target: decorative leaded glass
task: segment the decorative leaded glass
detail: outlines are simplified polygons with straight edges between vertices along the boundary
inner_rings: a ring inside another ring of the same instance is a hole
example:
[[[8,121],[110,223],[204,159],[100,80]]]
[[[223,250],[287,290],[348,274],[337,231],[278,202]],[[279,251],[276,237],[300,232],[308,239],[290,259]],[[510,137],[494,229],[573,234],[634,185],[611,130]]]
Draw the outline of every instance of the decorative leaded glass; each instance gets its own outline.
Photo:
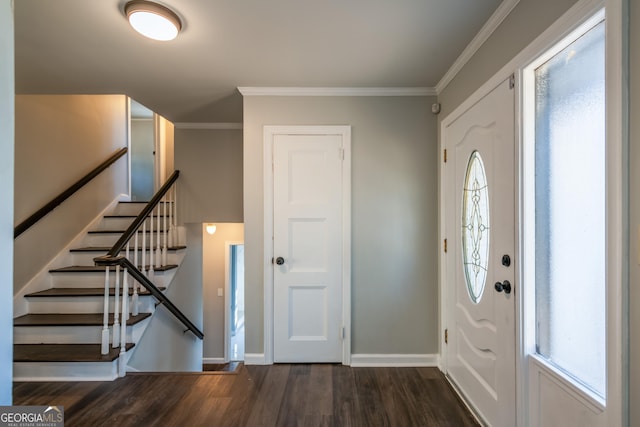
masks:
[[[489,253],[489,205],[486,175],[482,159],[478,151],[473,151],[468,162],[464,183],[462,207],[462,250],[464,273],[469,296],[474,303],[478,303],[482,296],[485,285],[487,273]]]

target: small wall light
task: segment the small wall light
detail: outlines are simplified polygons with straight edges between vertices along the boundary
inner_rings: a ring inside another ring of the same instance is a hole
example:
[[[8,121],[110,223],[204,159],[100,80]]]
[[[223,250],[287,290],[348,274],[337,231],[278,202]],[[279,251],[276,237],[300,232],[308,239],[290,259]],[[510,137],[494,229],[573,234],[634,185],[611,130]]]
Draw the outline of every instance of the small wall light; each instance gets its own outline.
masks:
[[[208,223],[205,227],[207,233],[211,235],[213,235],[216,231],[217,228],[215,224]]]
[[[131,26],[138,32],[146,37],[156,40],[163,41],[173,40],[182,28],[182,24],[180,19],[176,13],[164,6],[151,1],[143,0],[133,0],[125,4],[124,11]]]

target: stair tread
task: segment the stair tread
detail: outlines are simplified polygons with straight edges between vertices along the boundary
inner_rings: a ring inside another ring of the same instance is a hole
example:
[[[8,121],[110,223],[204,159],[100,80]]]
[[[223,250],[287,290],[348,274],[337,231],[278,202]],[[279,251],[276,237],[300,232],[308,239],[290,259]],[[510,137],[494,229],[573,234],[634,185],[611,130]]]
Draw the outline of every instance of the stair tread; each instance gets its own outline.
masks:
[[[101,355],[101,344],[14,344],[14,362],[111,362],[118,358],[120,353],[120,348],[110,348],[108,355]],[[127,343],[125,347],[127,351],[134,347],[134,343]]]
[[[122,235],[127,231],[125,230],[91,230],[87,232],[89,233],[87,234],[118,234]],[[142,229],[138,229],[138,233],[142,234],[143,233]],[[146,233],[150,233],[150,229],[148,228],[147,227]],[[154,228],[153,232],[155,233],[158,231],[154,226]],[[161,229],[160,232],[164,232],[168,230]]]
[[[71,249],[70,252],[108,252],[112,247],[101,246],[97,246],[91,247],[83,247]],[[186,249],[186,246],[171,246],[166,249],[172,251],[180,250],[182,249]],[[158,248],[155,246],[151,249],[155,250]],[[137,250],[142,250],[140,246]]]
[[[65,267],[49,270],[51,273],[74,272],[105,272],[105,266],[68,266]],[[173,264],[170,264],[159,267],[154,267],[154,271],[166,271],[174,269],[178,267],[178,265]],[[148,264],[144,269],[149,270]]]
[[[111,219],[118,218],[136,218],[138,217],[137,213],[136,215],[128,214],[107,214],[109,215],[104,215],[103,218],[107,218]],[[170,215],[166,215],[162,214],[161,213],[160,218],[170,218]],[[154,218],[158,217],[158,215],[154,214]],[[147,214],[147,218],[151,217]]]
[[[50,289],[24,295],[27,297],[63,297],[76,296],[80,297],[87,296],[104,296],[104,288],[52,288]],[[143,287],[139,290],[139,295],[143,296],[152,294]],[[109,288],[110,296],[115,296],[115,288]],[[133,295],[133,289],[129,288],[129,295]],[[165,286],[157,288],[162,291],[166,290]]]
[[[46,313],[44,314],[27,314],[14,319],[14,326],[99,326],[103,325],[103,313],[84,313],[80,314],[58,313]],[[133,325],[151,316],[151,313],[140,313],[136,316],[131,315],[127,321],[127,325]],[[109,313],[109,325],[113,325],[113,313]]]

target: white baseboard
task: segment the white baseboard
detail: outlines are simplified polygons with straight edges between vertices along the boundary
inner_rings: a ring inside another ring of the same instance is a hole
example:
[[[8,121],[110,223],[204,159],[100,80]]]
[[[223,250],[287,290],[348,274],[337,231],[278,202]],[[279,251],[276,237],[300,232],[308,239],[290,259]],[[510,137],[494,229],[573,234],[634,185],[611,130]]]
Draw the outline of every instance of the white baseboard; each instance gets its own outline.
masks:
[[[211,358],[203,357],[202,362],[204,364],[222,364],[226,363],[225,359],[223,358]]]
[[[267,365],[264,353],[245,353],[244,364],[247,365]]]
[[[438,367],[439,363],[439,354],[351,354],[351,367]]]

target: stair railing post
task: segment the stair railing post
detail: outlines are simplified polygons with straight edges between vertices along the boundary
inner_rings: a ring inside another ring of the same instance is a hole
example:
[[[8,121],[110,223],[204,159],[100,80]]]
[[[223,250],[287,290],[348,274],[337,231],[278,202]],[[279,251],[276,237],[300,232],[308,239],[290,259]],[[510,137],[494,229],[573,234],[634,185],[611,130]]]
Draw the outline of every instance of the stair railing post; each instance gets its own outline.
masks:
[[[126,364],[125,360],[127,335],[126,332],[127,320],[126,322],[125,316],[128,318],[129,309],[128,304],[128,271],[126,267],[124,269],[123,281],[122,298],[122,322],[120,326],[120,354],[118,362],[119,372],[119,377],[124,377],[126,374]],[[128,251],[128,244],[127,249]]]
[[[156,218],[157,222],[156,245],[156,252],[155,257],[157,270],[162,266],[162,262],[161,255],[162,257],[161,240],[161,207],[159,204],[157,207],[157,214]]]
[[[167,247],[168,237],[169,231],[167,227],[167,197],[166,194],[164,198],[163,209],[163,233],[164,241],[162,251],[162,264],[167,266]]]
[[[177,246],[175,243],[174,238],[173,214],[173,196],[174,186],[167,192],[168,201],[169,205],[169,225],[168,240],[168,244],[170,247]]]
[[[140,269],[143,273],[144,275],[148,277],[148,271],[146,268],[146,245],[147,241],[146,230],[146,217],[142,224],[142,253],[141,255],[142,261]]]
[[[109,311],[109,273],[110,267],[106,265],[105,270],[104,300],[103,307],[103,325],[101,341],[101,354],[105,355],[109,353],[109,327],[108,323]]]
[[[154,270],[154,251],[153,246],[154,240],[153,235],[154,229],[154,225],[153,208],[150,213],[150,219],[149,242],[149,268],[148,272],[147,277],[153,277],[155,273]]]
[[[126,321],[130,319],[129,304],[128,283],[128,279],[127,268],[124,269],[123,293],[123,302],[125,299],[127,303],[125,309],[125,305],[123,305],[122,310],[123,315],[122,319],[122,323],[124,323],[126,328]],[[125,255],[127,259],[130,260],[129,255],[130,257],[130,244],[127,242]],[[136,281],[132,278],[134,286]],[[137,254],[137,248],[136,251]]]
[[[174,183],[173,187],[174,191],[174,200],[173,207],[174,213],[173,217],[174,223],[174,242],[177,247],[180,244],[178,228],[177,206],[177,198],[178,194],[177,189],[177,183]]]
[[[138,299],[138,289],[139,285],[134,278],[132,283],[133,289],[132,302],[131,300],[132,306],[132,313],[134,316],[138,315],[139,306]],[[140,250],[138,239],[138,234],[136,231],[134,241],[134,266],[139,267],[138,258],[139,260],[139,248]]]
[[[120,340],[120,323],[119,319],[120,313],[120,303],[119,299],[120,283],[120,265],[116,265],[115,272],[115,287],[114,310],[114,318],[112,338],[112,345],[114,348],[118,347]]]

